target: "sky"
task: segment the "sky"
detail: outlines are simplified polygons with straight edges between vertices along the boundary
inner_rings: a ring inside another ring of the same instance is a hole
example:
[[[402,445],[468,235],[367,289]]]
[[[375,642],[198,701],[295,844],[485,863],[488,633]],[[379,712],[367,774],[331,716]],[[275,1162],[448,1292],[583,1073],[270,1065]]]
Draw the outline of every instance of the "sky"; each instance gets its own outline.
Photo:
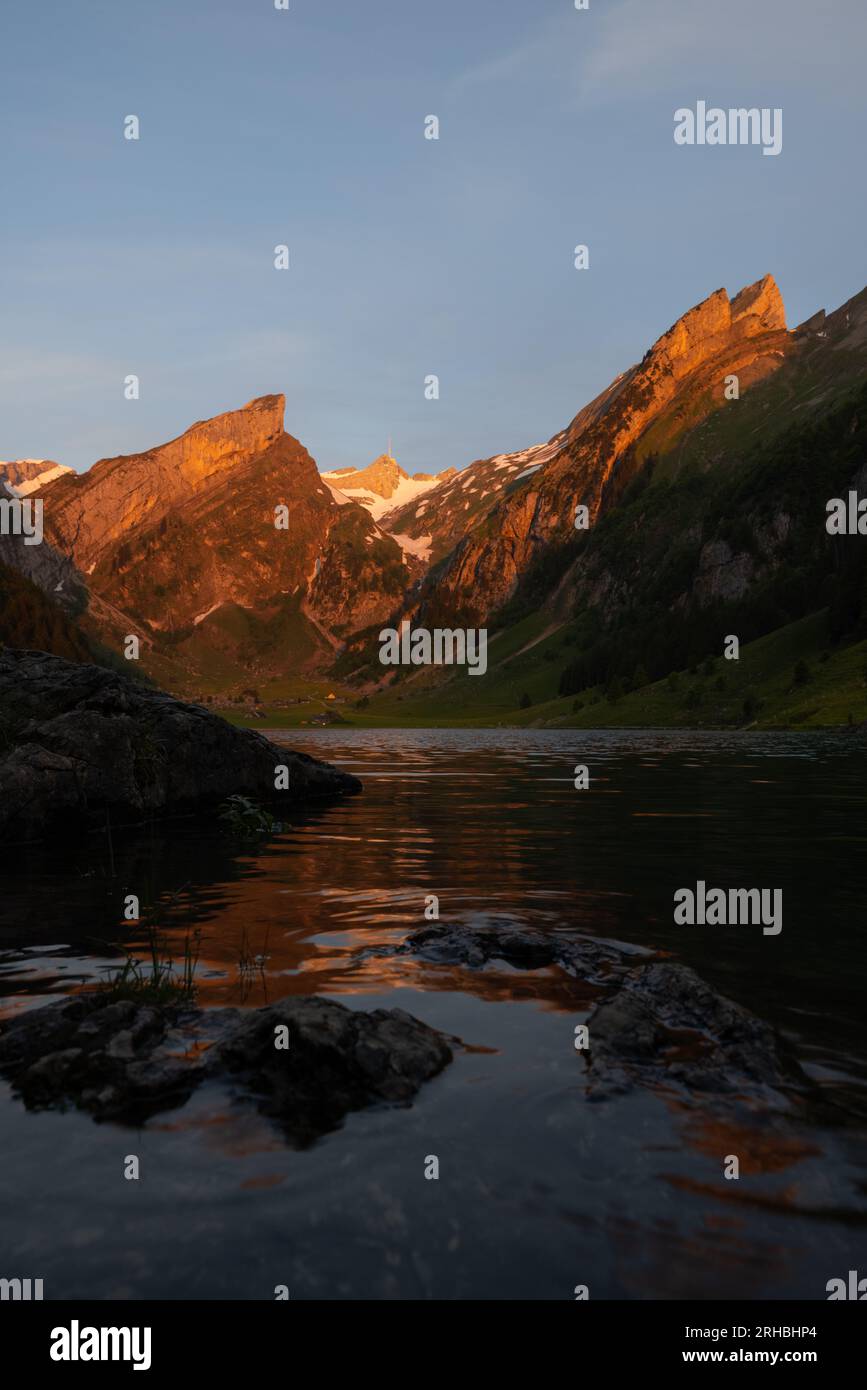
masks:
[[[144,450],[174,437],[194,422],[274,391],[286,393],[286,425],[324,469],[365,465],[388,445],[407,471],[435,471],[547,440],[695,303],[722,285],[732,293],[770,271],[781,287],[790,326],[849,298],[865,286],[867,101],[863,81],[867,4],[857,0],[596,0],[579,12],[573,0],[289,0],[285,11],[264,0],[4,0],[0,20],[4,72],[0,101],[0,307],[0,458],[46,457],[82,470],[100,458]],[[783,151],[769,158],[756,146],[677,146],[673,112],[697,103],[783,109]],[[140,140],[123,139],[126,116],[139,117]],[[274,247],[289,247],[289,270],[274,269]],[[575,270],[574,246],[589,247],[589,269]],[[139,400],[125,399],[124,380],[139,376]],[[439,377],[439,400],[425,399],[425,378]],[[431,114],[439,120],[439,140],[423,138]]]

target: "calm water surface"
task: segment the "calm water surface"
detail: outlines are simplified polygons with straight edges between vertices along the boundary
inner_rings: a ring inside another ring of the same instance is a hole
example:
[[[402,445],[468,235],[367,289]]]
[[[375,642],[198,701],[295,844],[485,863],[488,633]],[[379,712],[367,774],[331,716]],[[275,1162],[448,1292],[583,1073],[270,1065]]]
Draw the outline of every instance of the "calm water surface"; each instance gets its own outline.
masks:
[[[864,745],[841,736],[539,731],[356,731],[337,729],[272,735],[360,775],[364,794],[299,816],[262,852],[232,855],[194,820],[96,846],[76,863],[59,845],[6,880],[0,916],[0,1013],[33,1007],[117,965],[119,944],[140,945],[120,918],[124,893],[167,903],[167,934],[180,943],[191,926],[202,929],[201,1002],[255,1006],[289,994],[322,993],[353,1007],[399,1006],[462,1040],[451,1068],[424,1088],[411,1108],[362,1111],[304,1152],[293,1151],[254,1109],[214,1084],[137,1130],[97,1124],[76,1112],[28,1113],[0,1082],[0,1276],[42,1277],[49,1298],[270,1298],[281,1283],[297,1298],[566,1298],[582,1282],[594,1297],[825,1297],[826,1280],[867,1265],[867,1031],[865,1027],[867,832]],[[497,919],[664,949],[786,1032],[831,1102],[826,1120],[739,1119],[647,1089],[601,1103],[584,1098],[584,1063],[572,1047],[574,1025],[587,1019],[586,1004],[558,971],[517,972],[498,962],[476,972],[373,953],[421,924],[428,894],[438,895],[442,922],[479,923]],[[783,888],[783,932],[776,938],[749,927],[675,927],[671,894],[701,878],[710,885]],[[722,1181],[722,1157],[740,1155],[742,1181]],[[123,1159],[132,1152],[142,1161],[140,1182],[122,1180]],[[591,790],[575,791],[572,770],[581,761],[591,768]],[[425,1156],[440,1157],[441,1181],[424,1181]]]

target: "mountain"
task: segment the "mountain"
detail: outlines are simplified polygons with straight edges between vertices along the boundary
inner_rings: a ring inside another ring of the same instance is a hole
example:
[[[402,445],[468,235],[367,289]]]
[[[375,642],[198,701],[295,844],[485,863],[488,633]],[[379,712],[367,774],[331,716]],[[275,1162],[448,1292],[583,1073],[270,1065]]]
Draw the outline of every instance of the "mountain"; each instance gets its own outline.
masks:
[[[323,478],[346,496],[364,507],[378,522],[395,509],[439,486],[444,476],[438,477],[425,473],[407,474],[390,454],[382,454],[363,470],[352,467],[324,473]]]
[[[607,485],[634,466],[641,440],[646,450],[659,449],[725,403],[725,378],[735,375],[743,393],[778,368],[793,347],[793,336],[787,330],[781,296],[772,276],[766,276],[731,299],[721,288],[683,316],[655,343],[638,365],[632,367],[578,413],[541,463],[516,476],[521,485],[511,489],[455,547],[426,586],[419,608],[485,619],[510,599],[522,577],[550,547],[568,542],[575,534],[576,507],[586,506],[591,526],[599,516]]]
[[[610,695],[614,700],[718,657],[726,633],[758,645],[777,632],[774,660],[790,661],[794,631],[832,684],[845,650],[847,712],[861,708],[858,645],[867,635],[867,591],[863,541],[826,534],[826,501],[866,487],[867,292],[790,330],[776,281],[767,275],[732,297],[722,288],[685,313],[646,352],[546,443],[476,461],[459,472],[408,475],[389,452],[368,466],[321,473],[304,447],[283,429],[284,397],[262,396],[240,409],[195,424],[176,440],[139,454],[101,460],[85,474],[33,475],[45,509],[45,543],[25,548],[18,537],[0,538],[0,561],[25,574],[73,619],[86,640],[117,653],[131,632],[141,637],[143,670],[172,689],[224,691],[252,678],[304,690],[317,677],[359,685],[377,717],[510,718],[531,707],[536,717],[563,721]],[[488,671],[484,682],[445,668],[381,668],[377,632],[403,618],[420,627],[489,627]],[[754,704],[754,693],[717,672],[717,717],[727,723]],[[790,671],[777,671],[774,700],[788,697]],[[823,718],[823,708],[791,705],[792,718]],[[675,717],[668,696],[654,707],[662,721]],[[586,508],[587,528],[575,529],[576,508]],[[694,704],[676,715],[696,720]]]
[[[786,327],[782,299],[770,276],[731,298],[721,289],[686,314],[521,470],[502,470],[510,480],[497,498],[478,487],[479,519],[457,538],[391,621],[408,616],[415,626],[488,626],[488,673],[483,681],[445,668],[381,668],[375,633],[351,641],[337,670],[365,684],[376,720],[594,723],[625,722],[748,723],[762,706],[768,722],[833,722],[867,715],[867,560],[862,537],[830,537],[825,528],[827,499],[867,492],[867,289],[830,315],[821,310],[792,331]],[[740,663],[720,661],[725,635],[735,633],[755,657]],[[451,485],[471,493],[480,468],[471,464]],[[575,508],[587,506],[589,527],[575,530]],[[654,713],[641,718],[642,697]]]
[[[405,548],[413,547],[417,555],[433,564],[441,559],[500,502],[511,495],[518,486],[558,453],[565,444],[565,431],[547,443],[509,454],[499,454],[487,459],[475,461],[462,470],[449,469],[439,476],[435,496],[424,494],[392,508],[380,518],[380,524]]]
[[[327,663],[342,634],[373,623],[395,606],[412,576],[397,543],[381,532],[364,509],[326,486],[307,450],[283,429],[284,397],[273,395],[254,399],[242,408],[194,424],[178,438],[142,453],[100,460],[84,474],[64,474],[41,488],[47,542],[74,564],[88,594],[85,621],[108,644],[118,649],[127,633],[140,636],[144,669],[174,685],[199,675],[226,681],[242,675],[307,670]]]
[[[58,477],[74,471],[50,460],[40,459],[21,459],[12,461],[0,461],[0,481],[12,487],[17,495],[26,496]]]

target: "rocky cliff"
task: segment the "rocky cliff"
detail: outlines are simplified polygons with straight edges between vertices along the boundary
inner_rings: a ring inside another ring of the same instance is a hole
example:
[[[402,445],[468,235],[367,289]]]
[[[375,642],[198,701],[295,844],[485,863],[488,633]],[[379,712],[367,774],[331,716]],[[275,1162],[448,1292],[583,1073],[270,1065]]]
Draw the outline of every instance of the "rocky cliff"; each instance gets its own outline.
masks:
[[[409,577],[400,547],[380,531],[366,511],[325,485],[305,448],[283,429],[284,396],[270,395],[193,426],[176,440],[142,453],[101,460],[85,474],[61,476],[42,489],[47,547],[32,547],[67,558],[88,585],[88,621],[99,636],[115,649],[128,633],[141,637],[143,666],[162,675],[161,658],[193,671],[222,662],[227,669],[280,674],[328,659],[341,633],[375,622],[397,604]]]
[[[681,317],[648,351],[641,363],[629,370],[574,418],[558,448],[487,513],[481,525],[465,536],[426,586],[416,608],[445,614],[451,611],[482,620],[509,599],[521,577],[546,549],[573,536],[577,505],[587,506],[591,526],[598,516],[607,486],[621,463],[652,429],[669,443],[687,424],[692,425],[723,403],[726,378],[737,375],[741,392],[777,368],[793,347],[794,336],[787,331],[781,295],[772,277],[766,276],[731,299],[721,288]]]

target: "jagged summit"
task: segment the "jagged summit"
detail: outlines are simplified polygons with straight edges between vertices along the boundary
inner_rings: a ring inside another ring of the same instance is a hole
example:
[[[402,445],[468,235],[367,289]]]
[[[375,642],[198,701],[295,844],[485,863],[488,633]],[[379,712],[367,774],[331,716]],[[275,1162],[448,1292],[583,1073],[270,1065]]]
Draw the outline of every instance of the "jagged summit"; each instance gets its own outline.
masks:
[[[774,371],[796,347],[796,335],[787,331],[782,297],[773,277],[767,274],[732,297],[721,288],[685,312],[649,349],[639,364],[626,371],[573,418],[560,443],[538,469],[526,469],[522,487],[509,492],[491,512],[496,519],[481,532],[467,532],[423,593],[422,601],[455,607],[469,603],[477,614],[488,615],[511,596],[519,580],[543,549],[566,540],[572,531],[575,498],[580,498],[592,518],[597,517],[610,480],[629,451],[653,430],[656,447],[666,447],[688,423],[692,426],[722,402],[725,379],[736,376],[743,392]]]
[[[421,473],[410,476],[390,453],[383,453],[364,469],[350,467],[323,473],[323,479],[348,497],[364,506],[375,520],[379,520],[388,512],[407,503],[440,484],[442,477]]]
[[[769,333],[786,332],[785,312],[781,294],[772,275],[766,275],[756,282],[744,288],[732,300],[722,287],[684,313],[650,348],[639,369],[651,374],[655,368],[679,380],[723,351],[732,349],[736,345]]]

